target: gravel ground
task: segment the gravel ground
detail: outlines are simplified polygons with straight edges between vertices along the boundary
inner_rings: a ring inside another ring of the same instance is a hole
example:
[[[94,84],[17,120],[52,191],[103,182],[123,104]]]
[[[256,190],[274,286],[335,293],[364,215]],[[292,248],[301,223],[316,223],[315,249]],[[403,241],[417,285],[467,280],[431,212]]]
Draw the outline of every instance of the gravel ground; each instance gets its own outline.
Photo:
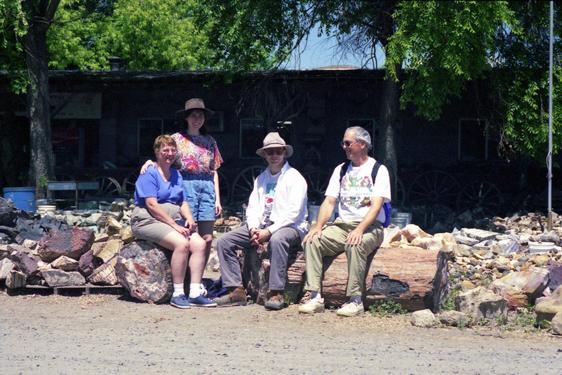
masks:
[[[166,305],[151,305],[135,302],[117,295],[63,296],[10,295],[0,291],[0,374],[140,374],[163,373],[208,374],[340,374],[562,374],[562,339],[545,333],[505,332],[488,328],[459,330],[455,328],[424,329],[411,327],[408,316],[396,316],[389,318],[374,317],[369,314],[353,318],[340,318],[332,311],[312,316],[300,316],[295,305],[278,312],[269,312],[257,305],[229,308],[179,310]]]

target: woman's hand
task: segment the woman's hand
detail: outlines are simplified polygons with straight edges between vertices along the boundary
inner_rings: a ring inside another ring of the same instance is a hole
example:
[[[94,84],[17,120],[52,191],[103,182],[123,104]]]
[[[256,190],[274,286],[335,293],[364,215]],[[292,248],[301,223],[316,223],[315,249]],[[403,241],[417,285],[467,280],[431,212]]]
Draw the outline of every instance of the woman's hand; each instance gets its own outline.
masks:
[[[151,160],[147,160],[143,165],[140,170],[140,174],[144,174],[148,168],[153,166],[156,164]]]
[[[197,223],[192,219],[194,218],[189,218],[185,220],[185,226],[191,230],[191,233],[193,233],[197,232]]]
[[[218,217],[222,214],[222,207],[220,201],[217,200],[215,203],[215,216]]]
[[[184,226],[182,226],[176,223],[175,222],[172,226],[172,228],[185,237],[189,237],[192,231],[188,228]]]

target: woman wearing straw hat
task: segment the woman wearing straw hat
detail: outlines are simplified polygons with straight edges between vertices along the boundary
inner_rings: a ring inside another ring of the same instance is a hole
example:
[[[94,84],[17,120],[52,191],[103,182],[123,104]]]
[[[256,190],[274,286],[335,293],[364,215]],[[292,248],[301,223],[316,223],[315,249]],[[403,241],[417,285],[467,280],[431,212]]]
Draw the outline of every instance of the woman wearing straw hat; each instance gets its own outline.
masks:
[[[204,126],[206,119],[214,113],[211,109],[206,108],[203,100],[199,98],[191,98],[185,102],[185,108],[176,112],[176,118],[180,123],[188,125],[186,131],[172,134],[173,139],[177,142],[179,169],[183,178],[183,186],[186,198],[191,208],[194,219],[197,223],[197,231],[206,242],[206,256],[208,260],[211,247],[215,218],[222,213],[219,188],[219,183],[217,171],[223,161],[217,143],[213,137],[208,135]],[[190,297],[194,298],[204,291],[203,284],[190,286]],[[145,172],[148,167],[152,166],[153,162],[148,160],[141,169],[141,174]]]

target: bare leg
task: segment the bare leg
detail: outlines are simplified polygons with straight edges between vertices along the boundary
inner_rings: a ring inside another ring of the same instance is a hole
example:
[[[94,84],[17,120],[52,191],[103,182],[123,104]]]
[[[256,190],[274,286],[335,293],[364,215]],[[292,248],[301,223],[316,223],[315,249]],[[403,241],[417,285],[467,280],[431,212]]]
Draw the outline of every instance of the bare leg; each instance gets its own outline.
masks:
[[[166,235],[159,243],[162,246],[172,251],[171,264],[172,277],[174,284],[183,283],[185,278],[190,241],[186,238],[177,232],[173,231]]]
[[[191,255],[189,259],[190,279],[190,283],[201,283],[202,278],[206,264],[206,242],[199,234],[195,233],[190,236],[190,249]]]
[[[213,237],[214,221],[198,221],[198,233],[206,243],[205,252],[205,266],[209,258],[212,244]]]

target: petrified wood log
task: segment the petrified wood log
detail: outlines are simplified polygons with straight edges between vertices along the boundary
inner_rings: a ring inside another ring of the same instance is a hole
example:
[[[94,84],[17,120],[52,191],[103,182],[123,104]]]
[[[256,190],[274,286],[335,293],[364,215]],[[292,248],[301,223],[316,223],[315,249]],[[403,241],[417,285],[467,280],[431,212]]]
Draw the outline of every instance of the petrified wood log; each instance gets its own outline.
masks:
[[[369,269],[366,279],[366,294],[364,298],[364,304],[366,308],[376,302],[390,299],[400,304],[409,311],[423,310],[429,308],[436,312],[446,292],[448,279],[446,255],[440,251],[435,251],[414,247],[408,248],[381,248],[369,260]],[[341,305],[347,301],[346,293],[347,279],[347,259],[344,253],[335,258],[326,258],[324,264],[324,273],[322,294],[328,305]],[[305,261],[303,252],[299,252],[294,258],[290,259],[287,277],[286,293],[293,302],[297,301],[305,282]],[[267,290],[268,268],[267,259],[261,266],[259,281],[260,285],[254,287],[259,290],[258,303],[263,301],[263,293]]]
[[[380,248],[372,258],[369,267],[366,278],[366,294],[364,298],[365,308],[378,301],[389,299],[401,304],[406,310],[413,311],[429,308],[434,311],[438,311],[442,299],[446,293],[448,280],[446,255],[440,251],[435,251],[414,247],[407,248]],[[340,305],[347,301],[345,294],[347,282],[347,260],[345,254],[341,254],[333,260],[332,264],[325,262],[322,294],[328,304]]]

